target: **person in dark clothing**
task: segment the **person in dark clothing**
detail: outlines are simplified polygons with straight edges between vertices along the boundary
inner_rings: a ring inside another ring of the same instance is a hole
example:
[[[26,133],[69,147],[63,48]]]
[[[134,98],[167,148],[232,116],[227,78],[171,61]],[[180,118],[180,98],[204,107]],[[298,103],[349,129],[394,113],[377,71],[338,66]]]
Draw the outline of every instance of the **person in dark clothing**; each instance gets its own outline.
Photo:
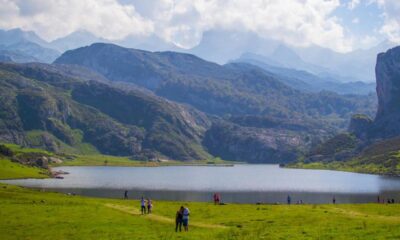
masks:
[[[179,229],[180,233],[181,231],[183,220],[183,212],[184,208],[182,205],[179,210],[176,213],[176,226],[175,230],[177,233],[179,227]]]
[[[129,191],[125,190],[124,195],[124,199],[128,199],[128,192]]]
[[[332,200],[333,204],[336,204],[336,200],[335,195]]]
[[[291,203],[291,198],[289,194],[287,197],[287,204],[290,205]]]
[[[150,214],[152,210],[152,206],[153,208],[152,202],[150,198],[148,198],[147,201],[147,213]]]

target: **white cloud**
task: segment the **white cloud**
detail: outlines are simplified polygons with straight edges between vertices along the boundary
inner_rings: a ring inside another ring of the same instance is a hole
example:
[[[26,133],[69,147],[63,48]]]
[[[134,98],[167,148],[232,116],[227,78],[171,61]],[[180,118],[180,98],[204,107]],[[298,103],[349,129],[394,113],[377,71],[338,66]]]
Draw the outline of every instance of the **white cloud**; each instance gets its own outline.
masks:
[[[347,8],[351,10],[355,9],[360,3],[360,0],[352,0],[347,4]]]
[[[290,44],[301,45],[317,44],[337,50],[344,51],[351,49],[350,42],[346,40],[343,27],[339,23],[338,19],[331,15],[334,10],[341,5],[339,0],[235,0],[228,1],[220,0],[183,0],[179,1],[165,0],[160,0],[163,6],[162,11],[158,11],[162,17],[155,22],[157,31],[163,37],[183,47],[191,47],[195,45],[200,41],[203,32],[212,29],[220,29],[244,31],[252,31],[257,33],[262,36],[282,40]]]
[[[360,20],[359,21],[359,17],[358,19],[357,17],[353,19],[352,22],[354,24],[358,24]]]
[[[384,24],[380,30],[380,33],[385,34],[389,40],[393,42],[400,43],[400,1],[398,0],[376,0],[379,6],[383,9],[384,13],[383,15],[385,19]]]
[[[100,37],[112,40],[119,39],[131,34],[147,34],[153,31],[153,25],[151,21],[142,18],[135,10],[134,6],[122,5],[115,0],[0,0],[0,28],[6,28],[6,29],[18,27],[27,30],[32,30],[48,40],[63,36],[77,30],[83,29],[87,30]]]
[[[204,31],[215,29],[246,31],[252,31],[257,33],[261,36],[278,39],[290,44],[305,46],[311,44],[315,44],[341,51],[351,50],[351,42],[347,37],[344,29],[339,20],[331,14],[340,6],[340,0],[196,0],[45,0],[0,0],[0,28],[22,27],[27,30],[32,30],[49,40],[62,36],[79,29],[87,30],[100,37],[108,39],[115,39],[122,38],[129,34],[145,35],[153,33],[166,40],[187,48],[195,46],[200,41]]]

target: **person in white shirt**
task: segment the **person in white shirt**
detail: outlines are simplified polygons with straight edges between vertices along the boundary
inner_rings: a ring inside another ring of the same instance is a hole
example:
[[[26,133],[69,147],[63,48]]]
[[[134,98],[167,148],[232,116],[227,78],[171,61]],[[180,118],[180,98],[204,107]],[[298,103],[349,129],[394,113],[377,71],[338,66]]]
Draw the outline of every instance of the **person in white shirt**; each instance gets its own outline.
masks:
[[[188,208],[186,206],[183,211],[183,215],[182,220],[185,232],[186,231],[188,231],[189,218],[190,212]]]

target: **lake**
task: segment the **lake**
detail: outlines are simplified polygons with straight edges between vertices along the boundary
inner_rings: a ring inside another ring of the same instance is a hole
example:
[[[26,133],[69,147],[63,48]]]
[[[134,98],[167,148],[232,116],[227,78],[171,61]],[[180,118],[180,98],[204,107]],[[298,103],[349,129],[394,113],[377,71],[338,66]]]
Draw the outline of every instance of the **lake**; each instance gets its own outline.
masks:
[[[53,169],[69,172],[63,179],[38,179],[4,180],[0,182],[42,189],[91,196],[121,198],[125,190],[129,191],[129,198],[138,198],[143,195],[152,199],[182,201],[210,201],[214,192],[220,192],[223,202],[252,203],[284,203],[289,194],[293,204],[300,200],[306,203],[330,203],[335,196],[337,203],[357,203],[376,202],[379,195],[381,199],[393,198],[400,202],[400,178],[337,171],[294,169],[281,168],[277,165],[264,164],[260,165],[243,165],[229,166],[177,166],[155,167],[61,167]]]

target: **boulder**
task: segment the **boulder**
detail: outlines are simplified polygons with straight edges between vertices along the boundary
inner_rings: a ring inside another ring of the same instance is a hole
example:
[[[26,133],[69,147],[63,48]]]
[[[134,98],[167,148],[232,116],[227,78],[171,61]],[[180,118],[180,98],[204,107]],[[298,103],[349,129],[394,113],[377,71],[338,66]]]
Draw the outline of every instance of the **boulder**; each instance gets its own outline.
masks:
[[[48,157],[48,162],[50,163],[61,164],[63,161],[61,159],[53,157]]]

